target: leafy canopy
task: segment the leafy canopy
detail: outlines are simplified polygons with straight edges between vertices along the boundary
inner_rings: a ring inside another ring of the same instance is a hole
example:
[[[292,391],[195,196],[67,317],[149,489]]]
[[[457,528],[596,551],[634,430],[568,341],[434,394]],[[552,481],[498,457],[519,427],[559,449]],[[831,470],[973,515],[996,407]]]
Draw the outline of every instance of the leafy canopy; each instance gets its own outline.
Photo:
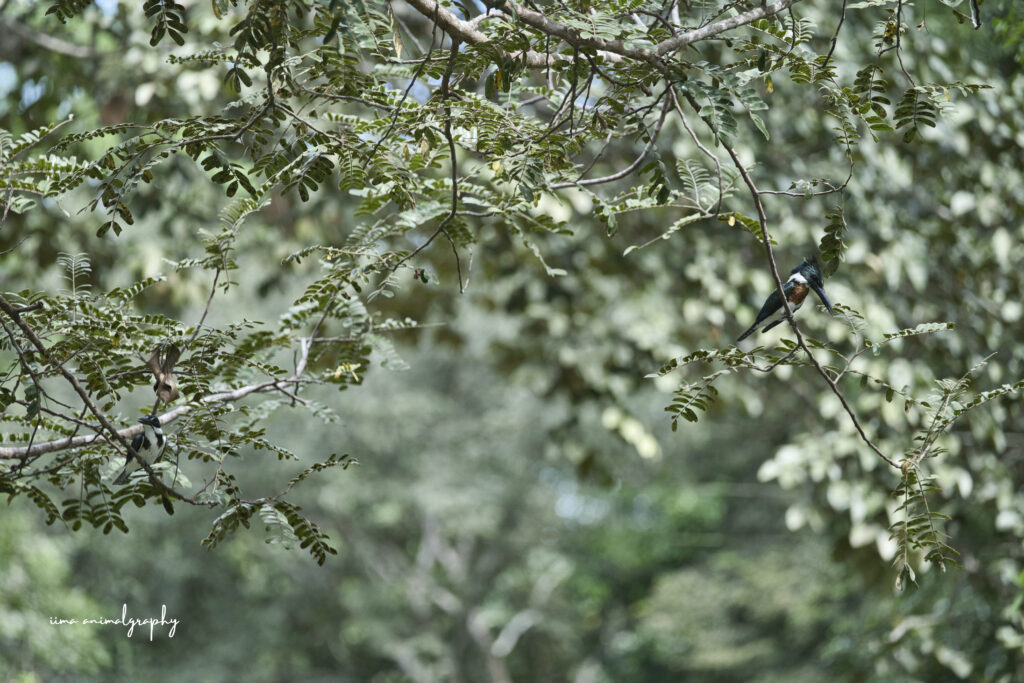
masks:
[[[127,531],[124,506],[168,499],[220,510],[207,541],[211,546],[258,515],[279,538],[309,549],[320,563],[333,551],[323,531],[286,498],[292,487],[320,469],[352,462],[336,452],[264,497],[245,493],[236,475],[243,450],[262,450],[290,460],[290,449],[268,437],[262,423],[272,410],[289,406],[330,421],[332,411],[309,396],[313,384],[352,389],[365,381],[373,352],[394,359],[389,334],[420,325],[414,317],[390,315],[386,304],[409,280],[466,289],[471,278],[473,249],[484,229],[499,228],[550,277],[565,273],[548,262],[550,237],[571,231],[564,203],[586,206],[613,237],[637,213],[658,212],[667,228],[624,249],[626,259],[639,250],[685,248],[685,233],[699,222],[742,231],[755,257],[735,259],[763,269],[782,287],[774,250],[781,238],[766,200],[828,198],[819,248],[826,276],[840,269],[849,238],[844,199],[860,165],[862,139],[890,144],[919,142],[955,98],[979,92],[968,74],[930,80],[905,68],[906,43],[913,34],[904,2],[815,3],[789,0],[711,3],[577,2],[547,4],[404,2],[213,2],[207,7],[152,0],[144,4],[150,50],[164,57],[174,79],[216,73],[227,96],[220,106],[104,125],[56,118],[31,131],[0,133],[0,176],[4,220],[15,221],[54,202],[79,202],[97,221],[96,236],[109,239],[137,229],[138,198],[186,160],[225,196],[218,223],[205,222],[192,255],[170,264],[173,273],[198,272],[209,282],[205,309],[196,323],[147,309],[138,303],[168,276],[151,274],[124,287],[90,288],[88,255],[61,256],[67,286],[52,291],[35,285],[1,295],[6,370],[0,380],[6,446],[0,447],[0,487],[11,496],[26,495],[53,521]],[[904,577],[910,550],[919,546],[940,565],[956,560],[927,504],[925,461],[936,454],[936,441],[966,411],[1023,386],[1014,382],[959,403],[967,378],[941,385],[939,398],[920,399],[855,367],[857,359],[894,339],[950,329],[947,323],[918,324],[871,341],[858,332],[859,311],[837,306],[859,345],[852,353],[804,336],[793,322],[796,339],[773,349],[714,348],[688,353],[665,366],[662,375],[693,363],[718,363],[722,369],[680,385],[668,409],[673,421],[696,421],[716,395],[715,383],[738,370],[766,373],[785,366],[813,368],[862,437],[862,446],[893,469],[906,516],[893,527]],[[237,253],[249,221],[282,201],[352,203],[344,225],[306,242],[277,266],[303,289],[274,322],[206,320],[243,275]],[[750,158],[780,145],[769,126],[773,92],[788,89],[832,120],[823,176],[792,179],[777,189]],[[852,380],[929,412],[928,426],[899,453],[881,450],[843,395]],[[140,396],[171,431],[175,461],[146,463],[126,488],[112,486],[117,464],[130,457]],[[174,350],[178,399],[149,406],[147,357],[165,358]],[[101,21],[82,0],[57,0],[37,20],[39,28]],[[873,46],[840,63],[837,50],[852,23],[873,25]],[[937,18],[933,31],[954,34],[962,28]]]

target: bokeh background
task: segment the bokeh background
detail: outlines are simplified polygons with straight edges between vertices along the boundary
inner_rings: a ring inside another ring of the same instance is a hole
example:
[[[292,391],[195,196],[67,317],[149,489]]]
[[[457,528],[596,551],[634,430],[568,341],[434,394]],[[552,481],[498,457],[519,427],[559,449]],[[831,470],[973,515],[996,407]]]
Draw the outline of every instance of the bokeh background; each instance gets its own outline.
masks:
[[[339,549],[322,567],[300,550],[267,543],[259,523],[209,552],[199,546],[215,513],[182,508],[170,519],[157,507],[132,512],[130,535],[45,525],[30,501],[16,500],[0,513],[0,679],[15,681],[577,681],[1017,681],[1024,658],[1024,417],[1018,394],[970,414],[944,440],[945,454],[927,463],[941,490],[932,495],[964,567],[941,574],[920,564],[917,585],[895,592],[889,527],[897,478],[863,446],[819,378],[806,368],[725,377],[705,419],[672,432],[665,408],[680,377],[645,378],[675,355],[727,345],[745,328],[771,286],[758,245],[741,231],[709,220],[624,257],[627,248],[658,236],[675,217],[653,211],[620,217],[617,234],[608,237],[587,196],[569,193],[540,208],[572,222],[573,234],[532,236],[557,278],[498,224],[480,221],[467,291],[459,294],[450,253],[442,247],[424,253],[431,285],[408,278],[381,309],[425,324],[393,335],[394,354],[376,354],[368,381],[355,389],[316,396],[340,416],[325,425],[279,409],[267,429],[303,458],[298,464],[243,452],[249,486],[271,489],[329,452],[350,453],[359,465],[323,473],[295,490],[299,501]],[[919,398],[995,353],[972,379],[978,391],[1024,377],[1024,10],[1011,0],[991,0],[980,32],[960,24],[937,2],[920,3],[925,23],[905,38],[907,69],[931,78],[991,85],[967,100],[953,89],[946,115],[912,145],[889,133],[857,148],[858,171],[843,202],[849,228],[845,262],[825,285],[832,299],[861,312],[868,337],[925,322],[952,321],[956,330],[898,341],[867,361],[871,373]],[[72,128],[217,110],[233,99],[214,70],[170,65],[135,8],[104,1],[63,27],[44,15],[45,3],[9,0],[0,4],[0,127],[18,134],[74,113]],[[164,261],[197,255],[197,231],[213,224],[224,198],[187,159],[172,159],[135,197],[136,224],[119,236],[95,237],[99,219],[79,211],[84,195],[46,203],[0,227],[0,265],[4,290],[61,288],[58,252],[87,252],[93,288],[106,289],[170,270]],[[353,224],[351,200],[328,186],[305,203],[283,196],[248,224],[239,242],[237,284],[210,312],[212,322],[278,317],[302,286],[280,259],[311,242],[339,243]],[[778,79],[771,95],[770,142],[748,135],[743,149],[763,186],[786,187],[794,177],[845,177],[845,163],[814,92]],[[778,199],[767,204],[783,269],[797,263],[819,241],[831,199]],[[924,418],[878,387],[853,384],[848,394],[885,452],[902,453]],[[209,282],[178,273],[140,298],[140,308],[192,321],[203,310]],[[161,606],[181,622],[172,639],[159,627],[152,642],[116,627],[51,626],[49,618],[120,617],[122,604],[139,617],[159,616]],[[852,12],[835,56],[841,70],[871,60],[873,24]],[[806,306],[800,317],[809,333],[848,351],[855,344],[849,327]],[[188,6],[196,40],[225,40],[207,8]],[[832,2],[807,5],[806,17],[833,27]],[[684,132],[671,129],[676,157],[694,153]],[[601,162],[613,170],[634,158],[625,150]]]

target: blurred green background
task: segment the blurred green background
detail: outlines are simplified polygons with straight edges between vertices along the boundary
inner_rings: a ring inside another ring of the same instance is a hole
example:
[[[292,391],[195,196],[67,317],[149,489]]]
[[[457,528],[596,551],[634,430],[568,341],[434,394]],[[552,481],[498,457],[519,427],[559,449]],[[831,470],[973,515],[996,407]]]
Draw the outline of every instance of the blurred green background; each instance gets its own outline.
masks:
[[[317,395],[342,417],[326,426],[279,410],[267,429],[304,459],[296,464],[247,453],[249,486],[271,488],[329,452],[350,453],[359,466],[324,473],[297,489],[298,500],[339,549],[322,567],[301,551],[268,544],[258,524],[208,553],[199,546],[214,513],[183,508],[171,519],[158,508],[134,511],[130,535],[46,526],[32,504],[19,498],[0,514],[0,679],[14,681],[576,681],[1017,681],[1024,664],[1024,416],[1018,395],[974,413],[943,441],[948,452],[928,464],[942,490],[933,496],[964,567],[941,575],[922,564],[917,585],[894,593],[888,532],[896,477],[865,449],[818,377],[808,370],[783,368],[769,377],[727,376],[705,421],[671,432],[664,411],[678,378],[644,379],[675,355],[728,344],[749,323],[771,285],[757,244],[721,223],[707,221],[625,257],[626,247],[655,238],[675,217],[652,211],[620,218],[618,234],[608,238],[585,195],[570,195],[541,209],[572,220],[573,234],[536,237],[547,263],[567,273],[553,278],[501,225],[480,222],[469,290],[459,295],[450,254],[442,247],[424,254],[432,285],[407,280],[382,309],[436,326],[394,334],[399,359],[376,357],[371,379],[352,391]],[[858,172],[845,198],[849,250],[826,288],[832,299],[862,312],[869,336],[929,321],[953,321],[954,331],[900,341],[868,360],[867,370],[918,397],[996,352],[974,379],[978,391],[1024,377],[1024,162],[1024,13],[1017,2],[985,2],[986,27],[976,33],[927,2],[928,27],[908,34],[907,68],[930,77],[992,85],[968,101],[953,92],[947,114],[914,145],[892,134],[858,148]],[[9,0],[0,11],[0,127],[19,133],[74,113],[76,126],[213,111],[231,99],[217,73],[168,65],[138,13],[124,5],[96,4],[80,20],[58,27],[38,3]],[[211,224],[224,199],[186,159],[174,159],[135,196],[137,224],[119,236],[95,237],[97,222],[71,197],[8,220],[0,233],[0,250],[21,246],[0,260],[3,289],[61,287],[57,252],[88,252],[96,289],[118,286],[169,269],[162,261],[196,255],[196,230]],[[211,311],[211,321],[274,318],[298,292],[283,257],[312,241],[340,239],[353,223],[347,196],[325,190],[304,204],[283,196],[248,226],[239,241],[239,285]],[[761,184],[785,188],[791,179],[841,173],[845,165],[814,93],[778,79],[766,119],[773,139],[746,138]],[[817,244],[830,199],[769,201],[781,267],[787,270]],[[923,417],[875,388],[853,385],[848,392],[884,451],[901,453]],[[203,309],[209,281],[179,273],[141,298],[142,308],[191,320]],[[114,626],[50,626],[49,618],[117,618],[123,603],[139,619],[166,614],[181,621],[172,639],[158,626],[152,641]],[[871,55],[871,22],[852,14],[836,54],[841,71]],[[814,336],[851,350],[850,329],[807,306],[800,318]],[[223,26],[190,7],[191,30],[203,40],[223,39]],[[831,3],[817,1],[805,9],[821,26],[834,26]],[[693,151],[677,127],[674,152],[682,158]],[[626,151],[601,162],[611,170],[633,158]]]

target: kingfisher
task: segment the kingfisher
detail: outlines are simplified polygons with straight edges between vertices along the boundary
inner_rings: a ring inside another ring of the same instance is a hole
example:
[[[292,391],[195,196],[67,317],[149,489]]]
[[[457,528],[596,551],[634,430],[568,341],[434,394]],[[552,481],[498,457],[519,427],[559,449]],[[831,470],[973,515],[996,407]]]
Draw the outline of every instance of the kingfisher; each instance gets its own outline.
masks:
[[[833,313],[832,305],[825,293],[821,271],[813,260],[806,258],[791,272],[782,289],[794,314],[802,305],[809,291],[813,289],[830,313]],[[738,343],[754,332],[758,326],[765,324],[761,331],[766,332],[786,320],[785,310],[777,288],[768,297],[759,312],[753,325],[737,338]]]
[[[153,463],[158,462],[162,456],[166,445],[166,439],[162,431],[159,419],[155,414],[145,415],[137,421],[143,425],[143,431],[134,437],[131,443],[131,448],[140,456],[147,456],[152,452],[154,456]],[[124,485],[129,479],[128,469],[131,463],[132,455],[127,453],[125,467],[113,483],[116,485]]]

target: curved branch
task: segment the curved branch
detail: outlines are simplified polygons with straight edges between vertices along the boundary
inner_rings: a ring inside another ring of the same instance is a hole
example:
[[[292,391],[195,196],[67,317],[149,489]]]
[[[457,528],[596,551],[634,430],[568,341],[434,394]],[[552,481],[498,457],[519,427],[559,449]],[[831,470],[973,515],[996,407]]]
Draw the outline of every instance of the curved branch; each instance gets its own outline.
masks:
[[[680,118],[682,125],[700,151],[708,157],[715,163],[717,175],[718,191],[718,197],[713,214],[716,215],[720,213],[722,204],[724,198],[723,181],[721,162],[718,157],[707,148],[700,140],[693,129],[689,125],[684,112],[676,96],[674,89],[671,89],[671,96],[676,110]],[[700,210],[705,211],[699,204],[698,197],[694,198]]]
[[[43,359],[70,384],[74,391],[81,399],[84,405],[102,427],[102,431],[98,430],[97,438],[102,438],[120,454],[125,452],[136,459],[147,474],[153,485],[165,494],[192,504],[214,506],[218,505],[218,501],[201,501],[185,496],[161,480],[146,460],[140,456],[126,439],[108,419],[95,403],[76,377],[60,363],[56,362],[34,330],[23,320],[21,316],[5,297],[0,294],[0,308],[18,327]],[[29,453],[34,446],[26,447]]]

